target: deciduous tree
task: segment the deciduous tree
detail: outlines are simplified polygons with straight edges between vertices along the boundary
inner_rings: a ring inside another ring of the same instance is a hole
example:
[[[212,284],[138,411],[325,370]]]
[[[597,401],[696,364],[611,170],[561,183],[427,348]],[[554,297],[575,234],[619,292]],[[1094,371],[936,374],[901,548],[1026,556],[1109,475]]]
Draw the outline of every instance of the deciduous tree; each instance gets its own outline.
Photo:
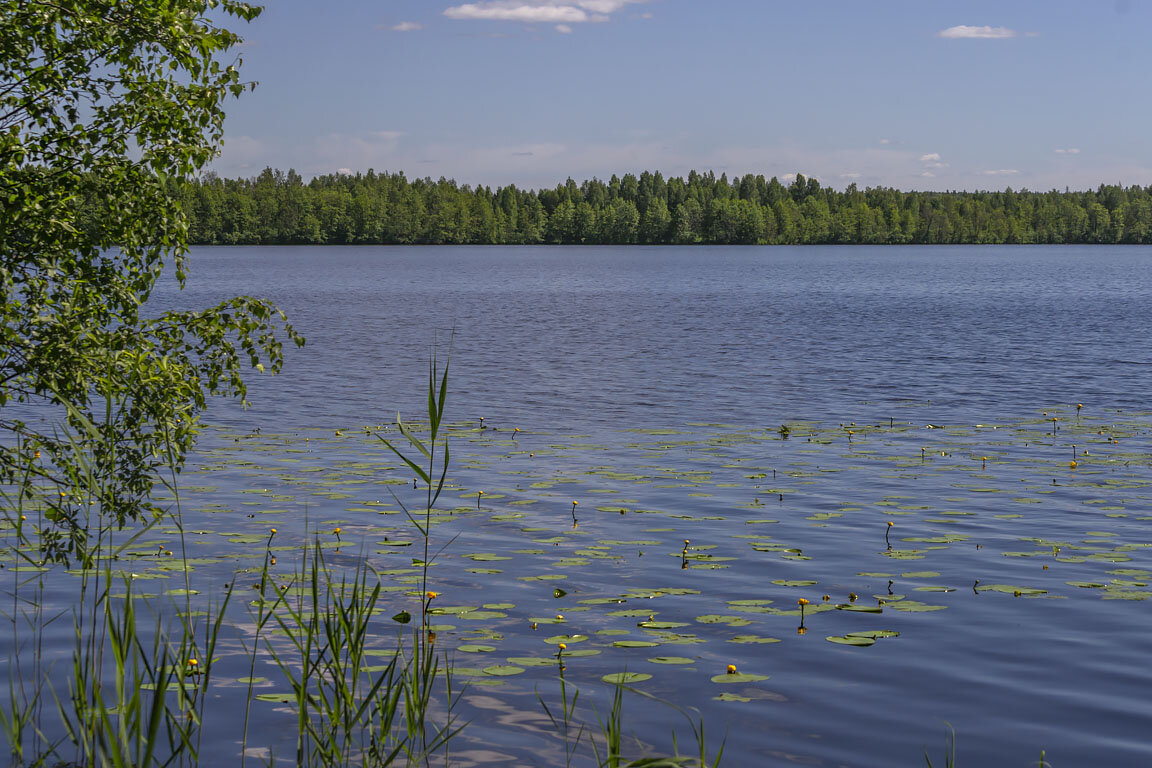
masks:
[[[167,0],[163,3],[114,0],[0,0],[0,481],[12,496],[38,488],[48,503],[47,557],[84,555],[88,501],[121,524],[155,513],[149,494],[164,467],[179,469],[194,440],[199,416],[211,394],[245,397],[244,368],[278,371],[283,361],[281,339],[304,343],[272,304],[240,296],[202,311],[149,312],[146,303],[167,263],[182,286],[185,280],[187,227],[178,199],[180,185],[213,157],[221,140],[224,100],[248,90],[231,50],[241,38],[218,24],[225,19],[251,21],[261,9],[233,0]],[[77,486],[98,490],[97,498],[78,499]]]

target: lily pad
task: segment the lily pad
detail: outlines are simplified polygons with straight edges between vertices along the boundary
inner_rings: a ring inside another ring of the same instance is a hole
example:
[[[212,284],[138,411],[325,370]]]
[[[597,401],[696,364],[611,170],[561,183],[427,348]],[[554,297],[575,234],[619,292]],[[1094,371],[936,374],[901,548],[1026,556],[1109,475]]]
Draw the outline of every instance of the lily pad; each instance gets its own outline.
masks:
[[[487,675],[496,676],[512,676],[521,674],[526,670],[522,667],[509,665],[492,665],[494,666],[484,667],[482,671]]]
[[[627,685],[645,681],[651,679],[652,675],[646,673],[626,672],[622,672],[604,675],[601,679],[605,682],[616,685]]]
[[[711,678],[711,682],[722,684],[735,684],[756,682],[769,679],[769,675],[765,675],[746,673],[738,673],[724,673],[716,675]]]
[[[764,637],[753,635],[740,635],[727,640],[730,642],[740,644],[772,644],[781,642],[780,638],[768,637]]]

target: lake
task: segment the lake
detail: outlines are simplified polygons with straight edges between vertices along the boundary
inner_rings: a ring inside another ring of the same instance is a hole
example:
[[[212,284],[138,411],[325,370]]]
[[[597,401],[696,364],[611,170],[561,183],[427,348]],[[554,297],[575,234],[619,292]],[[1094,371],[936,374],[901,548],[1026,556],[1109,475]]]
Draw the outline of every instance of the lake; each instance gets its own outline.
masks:
[[[297,546],[319,533],[335,566],[365,562],[382,571],[388,597],[381,638],[399,629],[387,615],[413,605],[415,538],[399,504],[418,505],[421,493],[378,436],[396,437],[395,416],[422,423],[429,354],[451,355],[447,417],[453,459],[431,537],[441,552],[429,574],[437,599],[437,641],[467,682],[459,714],[471,722],[452,747],[453,765],[563,764],[563,745],[535,697],[556,703],[556,643],[569,645],[565,680],[580,689],[586,722],[607,711],[613,690],[603,676],[638,672],[635,689],[701,712],[713,751],[726,738],[724,765],[920,765],[925,749],[940,766],[951,726],[962,766],[1035,765],[1043,749],[1053,766],[1152,764],[1152,667],[1147,662],[1152,592],[1152,247],[857,247],[413,247],[197,248],[186,291],[165,280],[151,306],[194,308],[240,293],[273,299],[308,340],[276,377],[252,375],[249,408],[214,402],[198,451],[181,477],[181,501],[200,599],[214,599],[265,553],[260,540],[276,525],[276,544]],[[209,765],[235,761],[247,666],[235,638],[250,640],[251,615],[236,601],[207,726],[223,734],[205,747]],[[625,730],[660,752],[692,741],[688,722],[671,708],[630,692],[624,699]],[[284,705],[257,700],[248,745],[254,757],[291,755],[293,715]],[[150,593],[180,586],[146,554],[175,540],[170,528],[141,541],[136,553]],[[261,661],[259,692],[276,694],[287,688],[270,662]]]

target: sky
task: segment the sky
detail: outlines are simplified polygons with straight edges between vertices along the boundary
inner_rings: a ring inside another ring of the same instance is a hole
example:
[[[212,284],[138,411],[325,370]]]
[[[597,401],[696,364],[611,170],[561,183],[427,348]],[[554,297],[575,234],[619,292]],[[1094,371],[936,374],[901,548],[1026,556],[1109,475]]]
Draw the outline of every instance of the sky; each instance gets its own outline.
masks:
[[[453,178],[460,184],[538,188],[647,170],[680,177],[692,171],[789,178],[799,172],[826,185],[932,190],[1096,188],[1100,183],[1152,185],[1152,0],[475,0],[267,0],[264,12],[254,23],[228,25],[243,36],[241,74],[259,85],[227,105],[223,150],[211,169],[225,177],[253,177],[266,167],[294,169],[306,178],[328,173],[402,172],[409,177]]]

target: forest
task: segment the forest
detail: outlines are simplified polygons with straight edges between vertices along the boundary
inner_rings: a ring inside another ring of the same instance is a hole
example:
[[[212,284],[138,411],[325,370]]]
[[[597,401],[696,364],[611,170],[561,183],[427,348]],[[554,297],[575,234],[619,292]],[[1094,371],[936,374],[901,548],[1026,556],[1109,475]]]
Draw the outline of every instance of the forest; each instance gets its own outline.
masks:
[[[886,187],[833,189],[800,174],[789,183],[750,174],[738,178],[692,171],[686,179],[649,172],[576,182],[570,178],[554,188],[536,190],[460,185],[450,179],[408,179],[402,172],[319,175],[306,183],[297,172],[266,169],[253,179],[224,179],[210,173],[174,190],[188,219],[190,244],[842,244],[1152,243],[1152,187],[1102,185],[1093,191],[1047,191],[906,192]]]

